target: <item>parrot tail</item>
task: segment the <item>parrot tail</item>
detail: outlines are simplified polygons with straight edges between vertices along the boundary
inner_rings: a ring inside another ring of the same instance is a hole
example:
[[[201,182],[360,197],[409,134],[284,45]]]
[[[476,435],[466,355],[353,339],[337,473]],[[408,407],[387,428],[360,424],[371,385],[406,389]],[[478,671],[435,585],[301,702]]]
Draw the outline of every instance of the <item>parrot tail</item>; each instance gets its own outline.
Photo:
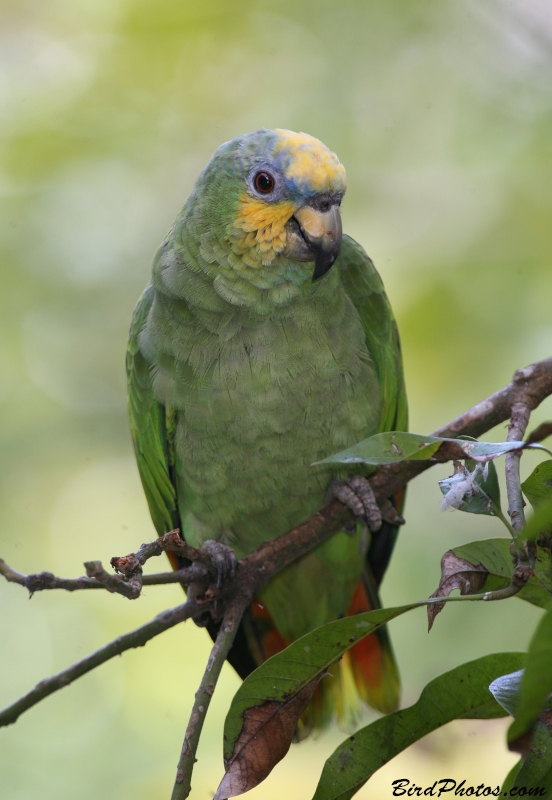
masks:
[[[382,713],[390,713],[398,707],[400,695],[400,681],[387,630],[382,627],[353,646],[320,682],[309,705],[298,723],[295,739],[299,742],[311,734],[315,735],[327,727],[336,715],[339,726],[348,731],[353,729],[359,720],[361,711],[359,699]],[[246,639],[253,659],[259,664],[282,650],[290,643],[278,632],[266,607],[256,598],[252,603],[242,622]],[[349,616],[380,607],[380,603],[376,592],[370,592],[370,575],[360,578],[346,615]]]
[[[340,727],[347,731],[352,730],[359,721],[361,710],[360,700],[383,713],[390,713],[398,708],[400,696],[400,680],[387,629],[383,626],[350,648],[321,681],[297,726],[295,740],[300,741],[311,734],[316,736],[336,717]],[[259,599],[255,598],[243,616],[233,645],[228,655],[228,660],[243,680],[258,666],[269,658],[285,649],[291,643],[277,629],[267,608]],[[360,578],[345,617],[381,607],[373,575],[367,563],[364,575]],[[189,565],[186,561],[169,552],[168,556],[174,569]],[[206,626],[211,638],[215,640],[220,624],[207,620]]]

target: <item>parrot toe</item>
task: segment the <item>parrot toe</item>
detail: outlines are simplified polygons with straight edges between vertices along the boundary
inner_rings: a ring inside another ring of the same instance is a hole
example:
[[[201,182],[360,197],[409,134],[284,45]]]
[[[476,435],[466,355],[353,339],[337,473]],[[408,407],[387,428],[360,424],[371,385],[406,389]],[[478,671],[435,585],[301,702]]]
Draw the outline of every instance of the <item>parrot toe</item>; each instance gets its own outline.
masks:
[[[234,577],[237,564],[237,559],[234,550],[221,542],[213,539],[210,539],[205,541],[200,551],[201,555],[205,556],[210,565],[216,570],[217,578],[216,586],[219,590],[227,577]]]
[[[387,521],[392,521],[388,519],[390,512],[387,506],[394,510],[389,500],[385,502],[382,509],[379,507],[369,481],[363,475],[355,475],[345,480],[333,480],[328,490],[331,497],[336,498],[353,511],[354,515],[365,519],[371,532],[374,533],[381,529],[383,517]],[[401,524],[394,520],[393,524]],[[399,519],[395,511],[395,517]]]

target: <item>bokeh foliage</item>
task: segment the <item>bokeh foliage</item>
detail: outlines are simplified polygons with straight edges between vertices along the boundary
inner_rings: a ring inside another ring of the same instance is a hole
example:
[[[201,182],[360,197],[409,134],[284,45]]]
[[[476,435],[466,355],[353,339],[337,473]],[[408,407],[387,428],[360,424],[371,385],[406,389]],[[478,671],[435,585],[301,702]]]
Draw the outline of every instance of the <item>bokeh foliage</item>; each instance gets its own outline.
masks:
[[[345,229],[367,248],[383,275],[402,331],[413,431],[428,432],[509,381],[515,368],[550,355],[552,279],[552,12],[547,0],[302,0],[233,0],[51,0],[3,0],[0,9],[1,290],[0,295],[0,553],[18,569],[79,575],[82,560],[124,553],[154,535],[133,462],[125,412],[124,349],[131,309],[148,278],[151,257],[210,154],[224,139],[263,126],[306,130],[336,150],[347,169],[350,188],[343,208]],[[187,713],[208,645],[205,633],[188,625],[98,671],[0,733],[2,791],[9,800],[95,798],[99,781],[106,800],[167,798]],[[174,586],[150,591],[134,605],[118,597],[39,596],[29,603],[18,587],[0,585],[1,704],[7,703],[39,679],[182,597]],[[524,649],[540,611],[513,599],[506,604],[451,606],[427,639],[423,612],[396,621],[391,628],[410,704],[430,677],[491,651]],[[437,583],[441,553],[470,540],[498,535],[495,520],[438,514],[441,470],[418,478],[409,491],[407,520],[383,591],[386,603],[399,605],[428,595]],[[262,798],[312,792],[323,762],[340,738],[301,745],[252,796]],[[209,717],[193,795],[208,798],[221,777],[221,721],[239,681],[226,669]],[[493,783],[489,762],[449,761],[442,734],[402,767],[420,782],[445,768]],[[358,797],[381,797],[398,771],[390,771],[378,790],[368,783]],[[480,730],[479,753],[491,753],[494,739]],[[534,418],[551,417],[550,401]],[[526,455],[528,475],[538,457]],[[495,769],[499,783],[508,756]]]

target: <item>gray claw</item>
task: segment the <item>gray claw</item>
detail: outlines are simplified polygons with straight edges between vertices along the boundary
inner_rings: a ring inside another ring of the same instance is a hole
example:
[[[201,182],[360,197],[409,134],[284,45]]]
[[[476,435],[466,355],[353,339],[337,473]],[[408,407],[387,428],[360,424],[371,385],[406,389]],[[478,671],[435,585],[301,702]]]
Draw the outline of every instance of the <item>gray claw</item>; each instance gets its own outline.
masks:
[[[338,499],[353,511],[356,516],[361,517],[365,519],[371,532],[376,532],[381,528],[382,522],[382,514],[376,500],[371,486],[369,482],[364,476],[359,475],[355,475],[343,481],[335,480],[330,484],[329,491],[332,496]]]
[[[382,517],[384,521],[395,526],[399,526],[404,524],[405,520],[398,514],[395,508],[392,504],[388,498],[380,506],[380,510]]]
[[[202,554],[206,555],[211,565],[216,569],[217,577],[216,587],[220,589],[226,577],[234,577],[237,564],[236,556],[232,548],[216,540],[211,539],[205,541],[201,549]]]

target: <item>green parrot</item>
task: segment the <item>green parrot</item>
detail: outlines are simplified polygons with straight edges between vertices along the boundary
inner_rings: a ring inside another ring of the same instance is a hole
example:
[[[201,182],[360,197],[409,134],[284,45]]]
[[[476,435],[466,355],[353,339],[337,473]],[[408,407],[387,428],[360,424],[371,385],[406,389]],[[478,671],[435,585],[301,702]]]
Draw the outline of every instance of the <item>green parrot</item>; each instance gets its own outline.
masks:
[[[129,413],[138,469],[158,535],[175,528],[195,548],[212,539],[233,549],[238,559],[302,522],[335,495],[350,505],[358,516],[351,529],[343,530],[271,579],[244,616],[228,659],[242,678],[290,642],[331,620],[379,606],[377,592],[396,538],[397,524],[382,523],[367,481],[354,469],[325,464],[311,465],[380,431],[407,429],[407,408],[398,330],[380,276],[362,247],[341,231],[340,203],[346,190],[346,172],[335,154],[309,134],[263,129],[231,140],[217,148],[154,258],[152,280],[139,299],[132,319],[127,358]],[[336,714],[346,725],[356,718],[360,698],[385,713],[396,709],[399,697],[399,677],[385,628],[354,646],[319,686],[301,724],[305,734],[326,724]],[[216,636],[216,624],[209,623],[209,633]]]

